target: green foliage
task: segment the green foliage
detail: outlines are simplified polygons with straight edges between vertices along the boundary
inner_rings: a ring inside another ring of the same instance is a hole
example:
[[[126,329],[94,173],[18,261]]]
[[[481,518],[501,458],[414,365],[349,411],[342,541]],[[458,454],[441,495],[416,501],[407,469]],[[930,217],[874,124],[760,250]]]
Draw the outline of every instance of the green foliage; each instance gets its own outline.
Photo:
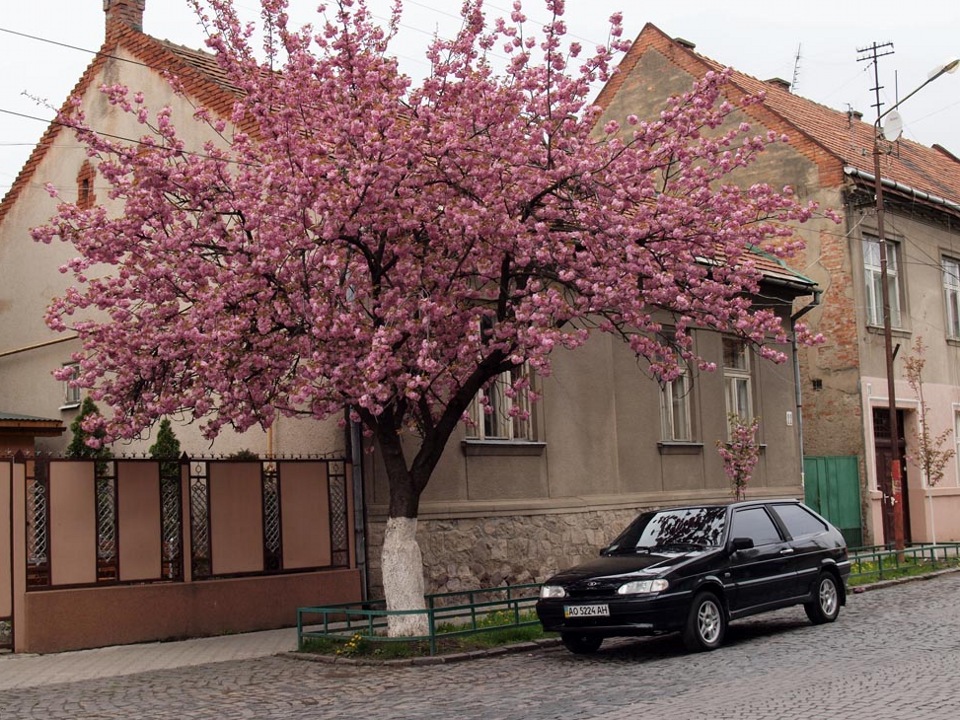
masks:
[[[227,456],[229,459],[252,460],[259,460],[260,458],[257,453],[248,449],[242,449]]]
[[[149,453],[152,458],[163,459],[168,459],[179,458],[181,451],[180,443],[173,431],[171,422],[168,418],[164,418],[160,422],[155,443],[149,449]]]
[[[66,457],[78,459],[107,459],[112,458],[112,453],[109,448],[103,446],[102,441],[105,434],[102,429],[90,433],[83,428],[84,420],[92,415],[99,415],[99,408],[89,396],[84,399],[79,412],[69,427],[73,437],[66,450]],[[92,440],[94,446],[89,445]]]
[[[511,610],[489,613],[477,619],[475,632],[461,624],[451,623],[440,623],[436,629],[436,648],[439,655],[491,648],[555,636],[555,633],[544,633],[541,624],[514,625],[516,618]],[[424,640],[397,640],[378,635],[371,638],[358,632],[349,637],[321,637],[304,639],[302,651],[309,653],[382,660],[429,656],[430,644]],[[536,621],[536,614],[532,611],[520,612],[519,623],[528,623]]]
[[[876,560],[854,560],[851,576],[848,583],[852,587],[866,585],[885,580],[891,580],[922,575],[940,570],[960,567],[960,557],[939,558],[932,562],[929,558],[908,557],[896,564],[895,557],[887,557],[882,565]]]
[[[181,452],[180,443],[172,429],[172,425],[169,419],[163,418],[160,423],[155,442],[149,449],[150,458],[168,461],[161,463],[161,475],[165,477],[179,475],[179,459]]]

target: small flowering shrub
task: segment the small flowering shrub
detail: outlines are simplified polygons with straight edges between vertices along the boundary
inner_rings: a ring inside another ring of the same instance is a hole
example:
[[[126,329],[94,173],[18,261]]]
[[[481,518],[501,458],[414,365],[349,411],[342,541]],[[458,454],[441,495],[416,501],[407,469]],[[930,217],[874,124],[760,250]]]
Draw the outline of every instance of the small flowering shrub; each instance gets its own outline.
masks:
[[[759,458],[759,445],[756,438],[756,432],[758,428],[759,418],[747,419],[732,412],[729,416],[730,438],[728,442],[716,441],[718,452],[723,462],[725,472],[732,485],[733,493],[737,501],[745,499],[746,487],[751,477],[752,472]]]

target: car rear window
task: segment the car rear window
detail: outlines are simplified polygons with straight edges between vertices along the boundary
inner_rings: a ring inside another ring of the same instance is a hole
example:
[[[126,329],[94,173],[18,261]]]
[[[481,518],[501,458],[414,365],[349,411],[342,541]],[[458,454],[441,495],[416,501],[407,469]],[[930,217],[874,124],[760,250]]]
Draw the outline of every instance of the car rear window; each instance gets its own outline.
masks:
[[[791,536],[795,538],[813,535],[824,532],[828,529],[825,523],[805,508],[796,504],[780,504],[773,507],[783,522]]]

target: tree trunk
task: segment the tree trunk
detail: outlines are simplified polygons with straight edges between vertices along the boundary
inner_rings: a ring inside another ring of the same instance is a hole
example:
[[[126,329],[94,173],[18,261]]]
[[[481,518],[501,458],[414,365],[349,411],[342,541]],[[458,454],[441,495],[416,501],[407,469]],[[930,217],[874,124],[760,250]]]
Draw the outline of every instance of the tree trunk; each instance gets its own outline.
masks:
[[[422,555],[416,539],[417,519],[406,517],[388,517],[382,549],[382,573],[387,610],[425,610],[424,587]],[[393,637],[428,635],[429,629],[426,613],[419,612],[405,615],[388,616],[388,636]]]

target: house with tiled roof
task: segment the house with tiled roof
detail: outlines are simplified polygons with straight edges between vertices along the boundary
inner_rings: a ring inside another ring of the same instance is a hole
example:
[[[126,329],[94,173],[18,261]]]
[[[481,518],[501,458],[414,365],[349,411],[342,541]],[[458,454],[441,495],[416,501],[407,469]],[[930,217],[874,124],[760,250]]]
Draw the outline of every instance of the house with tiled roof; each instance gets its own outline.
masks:
[[[807,244],[806,252],[790,264],[814,281],[822,291],[816,304],[809,305],[805,320],[826,337],[824,345],[800,350],[802,430],[807,499],[835,518],[854,512],[861,516],[861,542],[891,542],[894,538],[890,473],[891,444],[874,161],[875,127],[857,112],[835,110],[791,93],[789,84],[776,78],[765,82],[733,70],[727,92],[729,97],[763,94],[763,101],[737,114],[733,121],[747,121],[758,133],[769,130],[787,135],[790,143],[771,150],[741,178],[742,182],[762,181],[775,186],[791,185],[802,200],[814,200],[840,214],[839,225],[825,218],[805,225],[799,232]],[[904,366],[921,338],[925,348],[922,381],[926,421],[932,435],[948,432],[942,450],[956,449],[960,413],[960,160],[946,149],[901,139],[879,141],[892,344],[893,371],[900,454],[905,460],[902,508],[906,541],[960,540],[960,475],[955,457],[946,464],[942,481],[931,487],[916,460],[921,411],[920,398],[908,381]],[[597,98],[610,118],[630,112],[642,117],[654,117],[664,98],[687,90],[695,79],[725,66],[696,52],[695,45],[647,24],[621,63],[619,72]]]
[[[600,334],[575,351],[557,350],[550,378],[533,378],[542,401],[530,406],[530,419],[511,413],[511,405],[527,399],[511,396],[504,381],[487,389],[490,411],[478,414],[475,426],[459,428],[421,499],[418,528],[429,592],[541,579],[579,557],[593,556],[641,507],[695,501],[724,501],[733,495],[715,444],[727,440],[729,411],[760,417],[761,456],[747,492],[752,496],[797,496],[802,494],[800,428],[792,346],[777,348],[792,360],[779,366],[764,359],[740,342],[711,331],[693,331],[697,354],[717,364],[717,373],[687,374],[664,387],[653,381],[624,343]],[[72,256],[68,247],[36,245],[27,232],[54,214],[56,205],[42,189],[50,181],[68,198],[84,203],[107,202],[92,162],[74,142],[57,142],[70,134],[69,128],[51,125],[0,207],[0,405],[8,412],[73,420],[81,398],[50,376],[51,371],[69,362],[77,340],[50,332],[42,321],[49,300],[64,291],[68,280],[56,270]],[[210,55],[153,38],[142,31],[144,0],[107,1],[106,42],[75,87],[93,129],[131,139],[141,132],[105,101],[97,88],[104,83],[120,83],[143,92],[152,109],[169,103],[180,131],[194,126],[188,119],[199,105],[228,118],[234,93]],[[268,432],[218,438],[216,452],[247,449],[264,454],[331,452],[348,445],[337,423],[311,423],[283,418]],[[810,303],[817,294],[816,281],[770,257],[757,255],[755,262],[765,275],[758,300],[778,314],[789,327],[798,297]],[[371,589],[376,593],[379,540],[386,519],[388,492],[380,457],[375,452],[364,456],[364,499]],[[184,450],[190,453],[209,449],[191,427],[174,425]],[[38,448],[60,451],[68,439],[38,438]],[[165,76],[177,77],[184,95],[172,93]],[[115,448],[116,453],[145,450],[147,442]],[[200,129],[191,129],[196,146],[207,140]]]

